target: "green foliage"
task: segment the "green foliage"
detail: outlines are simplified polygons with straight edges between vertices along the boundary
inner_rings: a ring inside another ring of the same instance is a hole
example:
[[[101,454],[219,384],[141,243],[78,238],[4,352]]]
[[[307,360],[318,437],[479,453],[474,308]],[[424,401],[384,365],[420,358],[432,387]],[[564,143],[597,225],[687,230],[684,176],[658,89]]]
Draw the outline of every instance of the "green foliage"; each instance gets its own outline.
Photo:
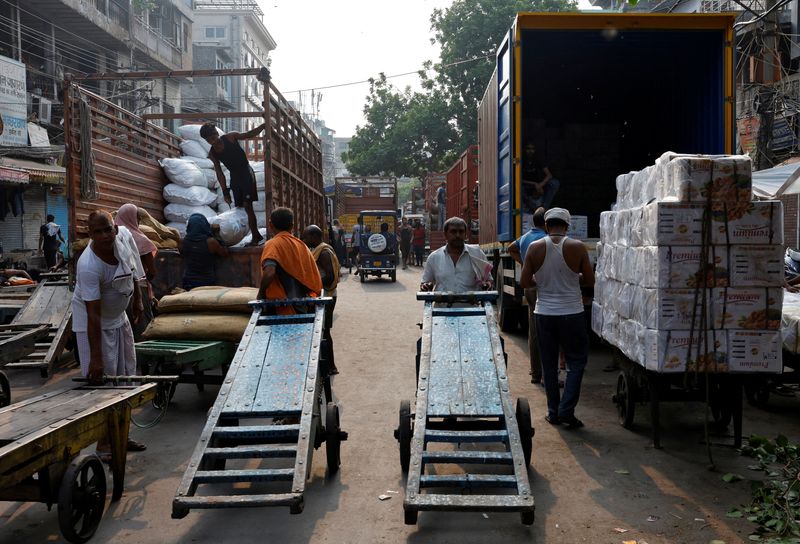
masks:
[[[398,194],[398,205],[403,206],[407,202],[411,200],[411,193],[413,188],[422,186],[418,178],[406,179],[408,180],[399,181],[397,186]]]
[[[734,509],[727,513],[729,517],[743,517],[757,524],[758,528],[749,538],[750,540],[775,544],[800,543],[800,447],[781,435],[773,441],[763,437],[753,435],[749,438],[748,445],[742,448],[741,454],[757,459],[757,464],[751,465],[748,468],[762,472],[767,476],[764,482],[753,487],[751,504],[741,509]]]
[[[357,128],[345,160],[350,171],[356,175],[403,175],[423,177],[426,173],[446,170],[469,145],[477,142],[477,107],[494,69],[496,50],[509,30],[516,14],[520,12],[549,11],[574,11],[577,5],[576,0],[455,0],[449,8],[433,10],[430,21],[434,37],[431,42],[441,44],[441,55],[439,64],[427,63],[425,68],[434,70],[436,75],[431,79],[421,71],[423,92],[400,91],[389,84],[383,74],[377,79],[372,80],[364,109],[366,124]]]

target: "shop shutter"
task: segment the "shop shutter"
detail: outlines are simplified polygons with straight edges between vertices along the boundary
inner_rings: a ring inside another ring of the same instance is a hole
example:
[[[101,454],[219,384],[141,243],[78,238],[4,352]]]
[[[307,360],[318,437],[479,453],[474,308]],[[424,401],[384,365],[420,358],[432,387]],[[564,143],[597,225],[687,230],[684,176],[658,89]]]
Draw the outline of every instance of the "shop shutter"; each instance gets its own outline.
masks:
[[[23,241],[23,235],[22,216],[14,217],[10,210],[4,221],[0,221],[0,240],[4,253],[8,253],[16,250],[22,250],[24,246]]]
[[[70,242],[69,237],[68,210],[67,199],[65,193],[57,194],[53,194],[48,190],[46,190],[46,213],[51,214],[55,216],[55,222],[60,226],[62,235],[69,245]],[[69,247],[62,243],[61,251],[65,253]]]

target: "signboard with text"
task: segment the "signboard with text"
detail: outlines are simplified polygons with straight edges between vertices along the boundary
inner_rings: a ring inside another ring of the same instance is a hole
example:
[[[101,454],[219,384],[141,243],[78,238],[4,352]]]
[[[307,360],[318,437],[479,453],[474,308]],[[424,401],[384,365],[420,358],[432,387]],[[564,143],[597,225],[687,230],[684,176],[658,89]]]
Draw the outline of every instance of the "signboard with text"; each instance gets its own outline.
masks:
[[[9,145],[28,146],[27,120],[26,75],[26,69],[24,64],[9,58],[0,56],[0,116],[2,116],[2,134],[0,134],[0,145]]]

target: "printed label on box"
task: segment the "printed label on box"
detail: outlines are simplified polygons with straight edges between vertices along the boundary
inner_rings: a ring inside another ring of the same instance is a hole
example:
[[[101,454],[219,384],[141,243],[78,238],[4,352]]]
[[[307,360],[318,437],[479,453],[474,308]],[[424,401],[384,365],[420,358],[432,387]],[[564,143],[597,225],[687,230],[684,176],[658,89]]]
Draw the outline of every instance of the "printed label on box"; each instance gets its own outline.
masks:
[[[783,370],[782,360],[781,335],[779,331],[752,331],[730,330],[728,334],[728,342],[729,364],[731,372],[768,372],[777,373]]]

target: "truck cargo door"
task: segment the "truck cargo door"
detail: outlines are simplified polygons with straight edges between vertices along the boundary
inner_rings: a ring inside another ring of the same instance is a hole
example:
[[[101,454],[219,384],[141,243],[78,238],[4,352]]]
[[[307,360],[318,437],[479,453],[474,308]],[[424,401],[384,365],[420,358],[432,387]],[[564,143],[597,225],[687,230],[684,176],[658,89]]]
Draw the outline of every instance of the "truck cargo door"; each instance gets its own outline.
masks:
[[[512,34],[510,31],[497,51],[497,95],[498,99],[497,126],[497,241],[509,241],[513,239],[513,135],[513,99],[512,75],[513,67],[513,45]]]

